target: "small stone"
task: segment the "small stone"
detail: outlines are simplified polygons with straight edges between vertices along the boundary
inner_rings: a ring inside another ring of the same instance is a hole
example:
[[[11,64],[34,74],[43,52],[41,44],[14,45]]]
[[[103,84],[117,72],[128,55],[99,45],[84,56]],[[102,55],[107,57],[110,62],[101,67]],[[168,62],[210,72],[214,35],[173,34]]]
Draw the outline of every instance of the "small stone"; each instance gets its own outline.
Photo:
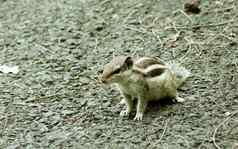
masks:
[[[226,112],[225,115],[225,116],[229,116],[231,113],[230,112]]]

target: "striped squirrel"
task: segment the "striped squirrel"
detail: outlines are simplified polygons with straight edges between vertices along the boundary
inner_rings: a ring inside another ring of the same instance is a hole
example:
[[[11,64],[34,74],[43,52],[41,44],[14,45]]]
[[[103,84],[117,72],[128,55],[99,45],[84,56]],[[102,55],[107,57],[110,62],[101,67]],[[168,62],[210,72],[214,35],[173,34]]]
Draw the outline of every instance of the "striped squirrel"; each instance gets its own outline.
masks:
[[[119,116],[125,116],[129,115],[132,110],[133,106],[133,100],[137,99],[136,115],[133,120],[142,120],[148,101],[157,100],[168,97],[174,99],[178,102],[182,102],[185,100],[177,95],[177,90],[182,84],[190,75],[189,71],[183,67],[182,67],[177,64],[167,64],[158,58],[152,57],[142,57],[136,60],[135,60],[128,56],[117,56],[112,59],[112,61],[105,65],[102,75],[100,77],[101,82],[104,84],[110,84],[114,83],[118,85],[120,91],[124,97],[123,101],[125,102],[126,106],[126,110],[122,110]]]

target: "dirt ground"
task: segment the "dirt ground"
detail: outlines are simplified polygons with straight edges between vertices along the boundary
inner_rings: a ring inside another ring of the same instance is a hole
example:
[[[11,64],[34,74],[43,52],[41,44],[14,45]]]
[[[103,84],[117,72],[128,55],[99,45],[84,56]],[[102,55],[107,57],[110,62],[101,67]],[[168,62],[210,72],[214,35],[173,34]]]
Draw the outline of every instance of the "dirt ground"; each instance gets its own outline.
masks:
[[[20,72],[16,74],[6,74],[0,73],[0,148],[13,149],[22,149],[45,148],[53,149],[70,148],[92,148],[124,149],[142,148],[157,149],[192,149],[196,148],[203,149],[238,149],[238,93],[237,89],[238,79],[238,2],[234,0],[202,0],[200,7],[202,12],[197,15],[188,15],[183,12],[183,0],[97,0],[0,0],[0,64],[15,65],[19,66]],[[179,91],[179,95],[187,100],[184,104],[179,104],[158,102],[150,103],[143,120],[139,122],[133,121],[134,111],[129,118],[119,118],[119,113],[122,108],[118,103],[122,97],[116,89],[109,87],[103,87],[98,83],[97,79],[105,64],[110,61],[113,55],[150,56],[158,56],[167,61],[175,61],[183,65],[192,72],[192,76]]]

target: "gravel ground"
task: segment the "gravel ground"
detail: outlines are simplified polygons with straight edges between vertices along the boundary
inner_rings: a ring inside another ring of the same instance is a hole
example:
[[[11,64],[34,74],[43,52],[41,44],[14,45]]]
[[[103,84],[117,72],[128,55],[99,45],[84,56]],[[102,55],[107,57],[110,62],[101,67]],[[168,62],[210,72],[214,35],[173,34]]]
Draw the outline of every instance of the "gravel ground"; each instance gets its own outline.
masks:
[[[169,0],[165,1],[159,0],[125,0],[120,1],[112,0],[46,0],[0,0],[0,64],[5,64],[11,66],[19,66],[20,73],[16,74],[6,74],[0,73],[0,148],[13,149],[22,149],[45,148],[55,149],[68,148],[87,148],[130,149],[135,148],[192,149],[196,148],[203,149],[238,149],[238,94],[237,90],[238,78],[238,12],[236,0],[203,0],[201,4],[201,13],[196,15],[188,15],[183,12],[183,0]],[[133,115],[128,118],[119,118],[119,113],[122,108],[118,103],[122,97],[116,89],[109,87],[104,87],[97,82],[98,76],[102,71],[104,65],[110,61],[113,55],[150,56],[158,56],[166,61],[175,61],[182,64],[191,71],[193,75],[179,91],[179,95],[187,100],[182,104],[163,103],[163,102],[150,103],[143,120],[139,122],[133,121]]]

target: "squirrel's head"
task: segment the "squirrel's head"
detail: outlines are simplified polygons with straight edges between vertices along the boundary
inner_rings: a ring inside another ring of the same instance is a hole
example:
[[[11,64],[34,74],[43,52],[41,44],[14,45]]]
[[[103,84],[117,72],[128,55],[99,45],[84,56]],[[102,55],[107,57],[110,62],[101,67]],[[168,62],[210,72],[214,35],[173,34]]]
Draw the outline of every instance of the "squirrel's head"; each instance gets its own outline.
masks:
[[[101,78],[101,82],[106,84],[109,83],[119,83],[125,79],[125,71],[130,70],[133,65],[133,61],[131,57],[127,56],[117,56],[112,59],[112,61],[105,65]]]

